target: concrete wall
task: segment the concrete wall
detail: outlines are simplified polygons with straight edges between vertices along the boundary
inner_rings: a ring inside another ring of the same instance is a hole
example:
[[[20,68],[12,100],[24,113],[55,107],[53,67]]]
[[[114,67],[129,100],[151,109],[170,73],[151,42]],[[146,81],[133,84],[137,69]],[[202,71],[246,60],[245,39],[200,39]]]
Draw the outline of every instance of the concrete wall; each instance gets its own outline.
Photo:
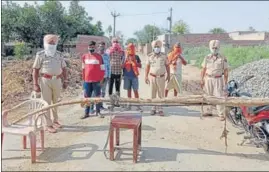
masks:
[[[234,32],[230,33],[229,32],[229,36],[232,38],[230,39],[237,40],[264,40],[265,38],[265,32],[248,33],[247,33]]]

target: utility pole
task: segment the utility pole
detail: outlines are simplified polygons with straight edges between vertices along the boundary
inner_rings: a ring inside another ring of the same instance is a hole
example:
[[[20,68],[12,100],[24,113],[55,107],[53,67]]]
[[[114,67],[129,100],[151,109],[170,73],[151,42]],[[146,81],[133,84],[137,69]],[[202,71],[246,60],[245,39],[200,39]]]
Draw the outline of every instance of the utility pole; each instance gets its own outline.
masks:
[[[155,22],[154,24],[153,30],[153,34],[152,37],[153,35],[152,40],[153,42],[155,39]]]
[[[167,20],[169,21],[169,35],[168,44],[168,48],[172,47],[171,46],[171,41],[172,27],[172,9],[173,11],[172,6],[169,11],[170,11],[170,16],[166,18],[168,19]]]
[[[116,17],[120,16],[120,15],[118,12],[117,15],[115,10],[114,13],[112,11],[111,14],[112,15],[114,20],[113,29],[113,37],[115,37],[116,29]]]

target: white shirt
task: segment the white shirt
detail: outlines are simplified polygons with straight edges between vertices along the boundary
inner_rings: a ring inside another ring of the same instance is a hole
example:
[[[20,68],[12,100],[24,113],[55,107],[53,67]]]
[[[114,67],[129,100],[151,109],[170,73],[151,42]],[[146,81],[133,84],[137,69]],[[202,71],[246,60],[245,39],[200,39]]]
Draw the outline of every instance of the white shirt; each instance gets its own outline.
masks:
[[[170,73],[173,74],[181,74],[182,72],[182,65],[181,60],[182,59],[178,58],[176,64],[176,69],[174,69],[173,65],[170,65]]]

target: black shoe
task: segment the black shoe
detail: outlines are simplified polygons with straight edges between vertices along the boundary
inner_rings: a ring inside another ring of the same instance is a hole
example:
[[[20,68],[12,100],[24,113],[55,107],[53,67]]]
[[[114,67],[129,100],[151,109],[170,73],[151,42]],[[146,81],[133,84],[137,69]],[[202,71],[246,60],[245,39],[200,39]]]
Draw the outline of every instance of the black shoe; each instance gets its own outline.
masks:
[[[85,119],[89,117],[88,113],[87,115],[86,113],[85,115],[80,117],[80,119]]]
[[[99,116],[99,118],[104,118],[104,115],[99,112],[98,113],[97,111],[96,116]]]
[[[106,107],[105,109],[102,105],[100,108],[100,110],[106,110]]]

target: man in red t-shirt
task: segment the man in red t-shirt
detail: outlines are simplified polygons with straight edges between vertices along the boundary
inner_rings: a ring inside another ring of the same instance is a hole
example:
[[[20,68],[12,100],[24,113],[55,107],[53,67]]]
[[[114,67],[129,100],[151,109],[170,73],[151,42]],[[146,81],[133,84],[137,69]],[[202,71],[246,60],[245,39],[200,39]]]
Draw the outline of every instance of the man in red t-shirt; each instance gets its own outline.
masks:
[[[105,71],[103,62],[101,54],[95,53],[96,46],[96,42],[92,41],[91,41],[88,48],[89,52],[83,55],[82,58],[82,75],[84,83],[83,84],[84,89],[85,97],[92,97],[92,93],[93,94],[97,97],[101,97],[101,83],[104,77],[104,73]],[[100,103],[96,104],[96,115],[102,118],[104,118],[104,117],[100,112]],[[87,106],[85,110],[85,114],[80,118],[83,119],[89,117],[90,110],[90,106]]]

